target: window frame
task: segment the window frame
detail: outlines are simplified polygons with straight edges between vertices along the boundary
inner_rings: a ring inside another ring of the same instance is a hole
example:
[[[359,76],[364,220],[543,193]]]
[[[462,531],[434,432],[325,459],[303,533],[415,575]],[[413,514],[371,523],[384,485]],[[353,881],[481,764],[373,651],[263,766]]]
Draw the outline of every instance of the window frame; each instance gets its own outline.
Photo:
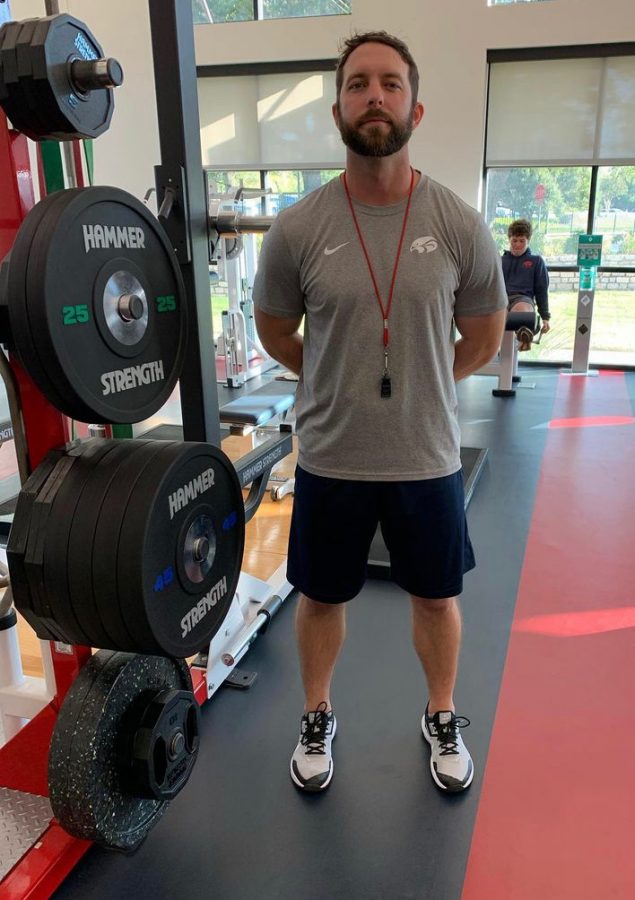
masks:
[[[294,17],[286,16],[264,17],[264,4],[265,0],[252,0],[252,5],[253,15],[252,19],[240,20],[240,19],[235,22],[250,21],[273,21],[292,18],[303,18],[337,16],[352,15],[352,0],[351,1],[351,10],[347,13],[340,13],[320,14]],[[215,22],[212,20],[209,22],[198,22],[194,24],[204,25],[209,24],[228,24],[227,20],[223,22]],[[203,0],[208,12],[211,19],[211,11],[207,2]]]
[[[623,56],[635,56],[635,42],[618,42],[620,43],[527,48],[505,49],[491,49],[487,51],[488,81],[485,110],[489,110],[489,74],[491,65],[495,63],[598,57]],[[605,166],[597,164],[591,164],[585,167],[591,169],[591,179],[589,195],[586,234],[592,234],[595,216],[599,170]],[[486,166],[487,130],[488,124],[486,120],[484,132],[482,184],[482,198],[486,196],[488,170],[499,168],[535,168],[537,164],[520,159],[504,166]],[[600,266],[597,272],[632,274],[635,270],[634,266]],[[556,272],[577,272],[578,266],[549,266],[550,270]],[[567,168],[566,164],[560,163],[553,168]],[[635,165],[635,159],[623,165]],[[577,161],[576,167],[584,165]]]
[[[487,51],[487,64],[488,70],[485,109],[489,110],[490,67],[493,63],[598,57],[635,56],[635,42],[621,42],[609,44],[572,45],[532,48],[491,49]],[[486,114],[482,152],[482,184],[481,195],[484,206],[487,189],[487,172],[502,168],[536,168],[536,163],[520,159],[506,165],[492,166],[486,165],[487,135],[488,122]],[[595,221],[599,173],[606,164],[589,164],[584,167],[590,169],[591,174],[588,202],[586,234],[592,234]],[[603,273],[612,274],[634,274],[635,264],[630,266],[601,266],[596,270],[598,277]],[[548,270],[552,272],[578,272],[578,265],[549,265]],[[601,363],[597,364],[598,368],[606,369],[633,370],[635,367],[628,364]],[[527,360],[525,364],[561,367],[564,362],[536,361]],[[623,166],[634,166],[635,159],[623,163]],[[560,162],[552,168],[567,168],[566,164]],[[582,165],[578,160],[575,167]],[[541,168],[549,168],[543,164]],[[499,6],[508,4],[495,4]]]

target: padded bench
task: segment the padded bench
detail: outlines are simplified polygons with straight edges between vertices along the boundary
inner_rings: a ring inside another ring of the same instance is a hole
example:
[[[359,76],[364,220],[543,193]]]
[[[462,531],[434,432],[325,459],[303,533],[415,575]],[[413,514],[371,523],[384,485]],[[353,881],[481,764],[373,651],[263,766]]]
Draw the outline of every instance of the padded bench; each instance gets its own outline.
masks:
[[[229,426],[231,433],[245,434],[265,425],[276,416],[281,416],[283,420],[286,413],[294,407],[296,382],[276,380],[226,404],[218,410],[221,423]],[[278,478],[271,475],[271,500],[281,500],[285,495],[294,493],[295,478]],[[280,426],[285,429],[291,430],[289,426]]]
[[[246,395],[237,398],[224,405],[219,410],[220,420],[222,424],[258,427],[266,424],[274,417],[279,415],[284,416],[293,406],[295,402],[295,384],[288,382],[273,381]]]

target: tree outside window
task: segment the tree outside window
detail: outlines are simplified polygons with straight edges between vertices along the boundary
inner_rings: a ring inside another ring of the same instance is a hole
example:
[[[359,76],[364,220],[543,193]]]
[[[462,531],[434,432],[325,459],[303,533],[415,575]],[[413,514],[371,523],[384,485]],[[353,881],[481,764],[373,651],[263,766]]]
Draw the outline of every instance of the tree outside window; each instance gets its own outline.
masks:
[[[194,24],[207,24],[265,19],[335,15],[351,14],[351,0],[255,0],[196,0],[192,0],[194,20]]]

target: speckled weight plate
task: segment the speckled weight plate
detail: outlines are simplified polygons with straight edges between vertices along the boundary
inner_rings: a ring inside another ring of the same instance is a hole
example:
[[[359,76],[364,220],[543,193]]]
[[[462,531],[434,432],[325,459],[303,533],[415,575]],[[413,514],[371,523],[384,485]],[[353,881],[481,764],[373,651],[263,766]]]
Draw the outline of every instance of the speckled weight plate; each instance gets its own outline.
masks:
[[[166,810],[169,802],[138,798],[125,786],[128,762],[125,756],[130,730],[135,728],[137,711],[144,708],[144,699],[164,689],[193,690],[187,663],[168,658],[101,650],[96,653],[82,669],[64,699],[52,737],[49,759],[49,795],[54,814],[64,829],[75,837],[93,841],[105,847],[127,851],[134,850],[148,834]]]

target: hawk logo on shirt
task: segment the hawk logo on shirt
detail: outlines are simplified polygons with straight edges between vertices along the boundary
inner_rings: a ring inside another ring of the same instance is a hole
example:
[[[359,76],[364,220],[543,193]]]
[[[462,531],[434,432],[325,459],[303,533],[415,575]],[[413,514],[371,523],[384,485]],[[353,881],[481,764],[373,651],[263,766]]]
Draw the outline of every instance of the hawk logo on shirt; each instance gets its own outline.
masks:
[[[437,240],[432,236],[423,236],[414,240],[410,247],[410,252],[416,252],[420,254],[433,252],[438,246]]]
[[[533,266],[533,261],[529,260],[527,260],[522,263],[523,268],[532,268]]]

